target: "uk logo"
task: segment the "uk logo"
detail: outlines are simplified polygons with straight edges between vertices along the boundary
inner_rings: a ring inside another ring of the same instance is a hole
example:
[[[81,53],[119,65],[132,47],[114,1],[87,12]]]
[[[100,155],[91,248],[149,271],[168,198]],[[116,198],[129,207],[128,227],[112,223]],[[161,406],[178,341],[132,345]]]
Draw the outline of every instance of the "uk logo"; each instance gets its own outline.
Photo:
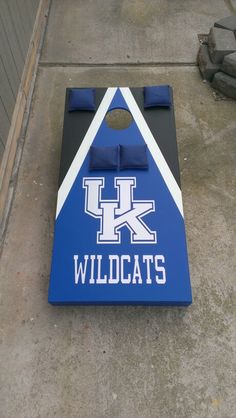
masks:
[[[136,185],[136,177],[115,177],[114,182],[114,186],[117,191],[117,198],[113,200],[102,199],[102,190],[105,186],[105,177],[90,177],[88,178],[83,178],[83,187],[85,190],[85,213],[100,220],[100,228],[97,234],[97,244],[117,244],[121,243],[121,228],[128,228],[130,232],[130,240],[132,244],[152,244],[157,242],[157,236],[156,232],[149,229],[147,225],[143,220],[143,217],[152,212],[155,212],[155,200],[135,200],[133,196]]]

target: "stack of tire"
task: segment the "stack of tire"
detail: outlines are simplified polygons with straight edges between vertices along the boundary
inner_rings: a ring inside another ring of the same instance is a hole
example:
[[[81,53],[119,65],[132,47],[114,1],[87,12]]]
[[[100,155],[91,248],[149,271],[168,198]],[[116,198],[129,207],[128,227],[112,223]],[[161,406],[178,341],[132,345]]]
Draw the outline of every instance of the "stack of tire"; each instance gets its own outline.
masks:
[[[204,79],[211,82],[212,87],[229,97],[236,99],[236,15],[224,18],[214,23],[214,26],[210,30],[207,41],[200,46],[197,59],[200,71]]]

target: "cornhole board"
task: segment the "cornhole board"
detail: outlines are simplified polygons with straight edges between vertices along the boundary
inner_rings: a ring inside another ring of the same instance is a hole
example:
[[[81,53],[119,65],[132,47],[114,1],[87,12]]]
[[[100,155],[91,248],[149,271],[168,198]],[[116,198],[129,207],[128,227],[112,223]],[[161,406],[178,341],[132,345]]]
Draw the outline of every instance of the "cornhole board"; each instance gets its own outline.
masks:
[[[174,114],[174,108],[161,108],[143,109],[143,88],[97,88],[96,92],[96,113],[83,111],[68,112],[69,91],[66,92],[64,123],[53,251],[48,301],[52,304],[91,304],[188,305],[192,302],[180,181]],[[147,143],[149,168],[145,170],[111,170],[89,171],[89,151],[91,145],[103,147],[117,145],[131,145]],[[107,112],[119,108],[127,110],[132,114],[133,121],[127,129],[117,130],[108,127],[105,118]]]

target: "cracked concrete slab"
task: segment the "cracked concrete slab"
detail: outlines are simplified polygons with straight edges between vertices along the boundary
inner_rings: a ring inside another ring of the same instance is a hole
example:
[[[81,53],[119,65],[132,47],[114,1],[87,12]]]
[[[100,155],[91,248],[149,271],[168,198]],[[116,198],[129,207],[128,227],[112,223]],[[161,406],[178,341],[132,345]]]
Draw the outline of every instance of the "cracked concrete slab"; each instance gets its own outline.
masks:
[[[236,231],[235,216],[236,186],[235,182],[236,128],[235,116],[236,102],[231,100],[215,101],[210,86],[202,82],[198,69],[192,67],[126,68],[43,68],[39,70],[14,200],[1,260],[0,273],[1,315],[1,343],[0,348],[1,378],[1,416],[24,418],[40,417],[91,418],[111,417],[124,418],[207,418],[235,418],[235,323],[236,309],[234,296],[235,286]],[[93,86],[120,85],[138,85],[168,83],[173,86],[180,162],[194,304],[188,308],[122,307],[51,307],[47,302],[50,266],[62,130],[65,88],[71,86],[89,86],[92,82]]]
[[[102,1],[83,1],[67,0],[66,4],[63,0],[56,0],[52,4],[47,32],[41,61],[57,63],[84,63],[93,64],[104,63],[108,64],[119,63],[159,63],[168,62],[195,63],[199,43],[198,45],[197,33],[207,33],[215,21],[230,14],[228,2],[217,0],[212,6],[212,0],[186,0],[182,1],[164,0],[152,0],[147,2],[143,0]]]

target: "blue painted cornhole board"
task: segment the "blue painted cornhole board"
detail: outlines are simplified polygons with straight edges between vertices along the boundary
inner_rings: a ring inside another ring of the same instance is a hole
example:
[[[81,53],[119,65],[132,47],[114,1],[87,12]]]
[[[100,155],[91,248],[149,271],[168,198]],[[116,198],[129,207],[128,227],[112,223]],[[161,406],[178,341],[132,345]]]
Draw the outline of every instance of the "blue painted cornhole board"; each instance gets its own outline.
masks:
[[[59,184],[51,271],[48,300],[52,304],[98,304],[189,305],[192,301],[181,191],[180,186],[173,104],[171,108],[143,109],[143,89],[115,88],[96,89],[96,112],[68,112],[68,88],[66,94],[66,98]],[[91,145],[101,147],[117,145],[147,144],[149,170],[111,170],[89,171],[89,151]],[[105,118],[107,112],[119,108],[129,110],[134,120],[128,128],[121,130],[115,130],[107,126]]]

